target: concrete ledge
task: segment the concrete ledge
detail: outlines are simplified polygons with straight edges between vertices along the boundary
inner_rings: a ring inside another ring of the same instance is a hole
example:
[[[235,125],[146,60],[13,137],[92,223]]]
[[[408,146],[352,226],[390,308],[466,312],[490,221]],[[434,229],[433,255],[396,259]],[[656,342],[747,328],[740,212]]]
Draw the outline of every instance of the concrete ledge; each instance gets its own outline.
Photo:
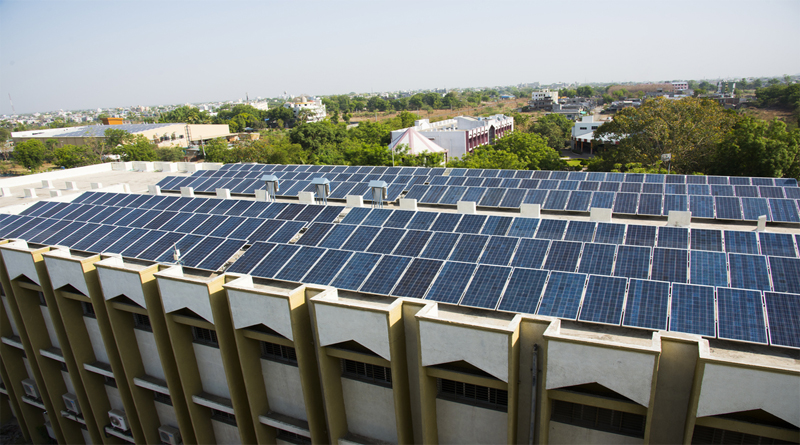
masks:
[[[48,180],[52,181],[77,176],[83,176],[112,171],[112,163],[105,163],[88,166],[29,175],[14,177],[0,179],[0,187],[16,187],[31,184],[41,184],[43,180]]]
[[[156,171],[169,172],[176,172],[178,171],[177,164],[172,162],[155,162],[154,167]]]
[[[192,396],[192,401],[199,405],[218,410],[231,414],[235,414],[233,409],[231,400],[223,397],[216,396],[204,392]]]
[[[101,189],[103,188],[103,184],[98,182],[91,182],[90,185],[91,189]]]
[[[476,203],[471,201],[457,201],[457,212],[464,214],[476,214]]]
[[[42,187],[40,187],[46,189],[50,189],[54,188],[53,185],[52,180],[42,180]]]
[[[263,189],[256,189],[255,192],[255,200],[257,201],[266,202],[267,200],[267,191]]]
[[[217,188],[215,192],[216,192],[216,197],[222,199],[231,199],[231,197],[230,190],[225,188]]]
[[[524,203],[520,205],[520,215],[524,217],[541,218],[541,204],[528,204]]]
[[[606,222],[610,222],[612,219],[612,210],[604,208],[590,208],[590,221]]]
[[[402,198],[400,199],[399,200],[399,205],[400,209],[407,210],[417,211],[417,200],[415,199],[410,199]]]
[[[364,207],[363,196],[350,195],[346,195],[346,207]]]
[[[300,419],[295,418],[271,411],[265,415],[258,416],[260,423],[269,426],[294,433],[306,437],[311,438],[308,422]]]
[[[154,163],[152,162],[134,162],[133,164],[133,168],[135,171],[146,172],[151,172],[155,170],[154,167]]]
[[[299,192],[298,195],[299,203],[302,204],[314,204],[315,198],[315,196],[313,192]]]
[[[669,211],[667,225],[677,227],[689,227],[691,223],[691,211]]]
[[[132,169],[133,167],[133,163],[131,162],[115,162],[115,163],[108,164],[112,166],[112,170],[115,171],[128,171]]]
[[[148,194],[155,195],[161,195],[161,190],[159,186],[157,185],[148,185]]]
[[[194,191],[192,187],[182,187],[180,188],[181,196],[184,197],[194,197]]]

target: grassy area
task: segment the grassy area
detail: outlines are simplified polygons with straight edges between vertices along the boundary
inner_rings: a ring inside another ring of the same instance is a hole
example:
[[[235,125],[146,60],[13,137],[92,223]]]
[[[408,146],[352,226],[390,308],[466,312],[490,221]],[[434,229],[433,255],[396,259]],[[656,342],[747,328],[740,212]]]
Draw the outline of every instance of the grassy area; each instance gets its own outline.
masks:
[[[575,159],[567,161],[567,164],[571,167],[577,167],[581,166],[581,160],[579,159]]]

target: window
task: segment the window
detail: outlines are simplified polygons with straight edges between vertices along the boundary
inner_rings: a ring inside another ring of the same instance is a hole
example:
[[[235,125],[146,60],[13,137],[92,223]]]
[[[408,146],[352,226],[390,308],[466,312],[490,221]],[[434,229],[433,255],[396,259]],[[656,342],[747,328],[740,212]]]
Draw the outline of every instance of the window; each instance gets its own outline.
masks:
[[[136,313],[133,314],[134,322],[134,328],[146,331],[152,332],[152,329],[150,321],[149,316]]]
[[[117,388],[117,384],[115,379],[112,377],[104,376],[104,384],[111,387]]]
[[[297,360],[295,348],[267,342],[261,342],[262,358],[294,365],[297,366]]]
[[[169,395],[158,392],[154,392],[154,399],[156,402],[160,402],[160,403],[172,406],[172,403],[171,398]]]
[[[438,393],[441,398],[482,407],[503,411],[507,411],[508,401],[508,392],[504,390],[450,380],[444,379],[437,379]]]
[[[96,318],[96,314],[92,304],[91,303],[81,302],[82,307],[84,316],[92,318]]]
[[[280,429],[277,429],[277,438],[284,441],[295,444],[311,444],[310,438],[288,431]]]
[[[43,292],[39,291],[37,292],[39,300],[39,304],[46,307],[47,305],[47,303],[44,295]]]
[[[554,421],[590,429],[641,438],[644,438],[645,416],[569,402],[554,400],[550,421]]]
[[[192,327],[193,340],[196,343],[214,347],[219,347],[217,336],[215,331],[208,329],[196,327]]]
[[[237,425],[235,415],[219,410],[211,409],[211,419],[226,423],[235,426]]]
[[[342,376],[351,378],[378,385],[391,387],[392,379],[390,368],[381,366],[364,363],[346,359],[342,359]]]

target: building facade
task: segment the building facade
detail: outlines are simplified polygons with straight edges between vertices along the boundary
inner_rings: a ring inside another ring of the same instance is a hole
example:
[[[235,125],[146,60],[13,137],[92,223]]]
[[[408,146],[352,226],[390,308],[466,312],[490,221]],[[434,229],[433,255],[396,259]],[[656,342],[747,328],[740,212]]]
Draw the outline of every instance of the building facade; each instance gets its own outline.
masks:
[[[184,147],[217,138],[231,136],[228,124],[201,124],[168,123],[164,124],[135,124],[97,125],[35,130],[12,133],[12,142],[17,143],[33,139],[43,140],[52,139],[58,140],[58,147],[66,145],[85,145],[89,140],[96,139],[101,140],[105,139],[105,131],[109,129],[122,130],[134,135],[140,135],[154,142],[160,147],[167,147],[171,146]]]
[[[326,116],[326,107],[320,98],[308,98],[303,96],[292,102],[285,102],[284,107],[293,110],[295,117],[300,116],[301,112],[305,114],[306,122],[321,122]]]
[[[514,127],[513,118],[499,114],[488,117],[475,117],[459,116],[455,118],[431,123],[428,119],[416,120],[413,128],[420,134],[446,150],[450,159],[459,158],[465,154],[470,153],[477,147],[494,144],[495,139],[503,136],[513,131]],[[392,144],[406,133],[407,128],[392,131]]]

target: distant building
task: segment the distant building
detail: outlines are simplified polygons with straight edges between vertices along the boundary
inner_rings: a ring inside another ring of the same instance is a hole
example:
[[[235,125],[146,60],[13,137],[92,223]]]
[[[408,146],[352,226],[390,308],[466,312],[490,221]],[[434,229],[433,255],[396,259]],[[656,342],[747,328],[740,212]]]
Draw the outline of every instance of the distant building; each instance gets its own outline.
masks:
[[[720,81],[717,85],[717,93],[723,95],[731,95],[734,93],[736,86],[736,82],[724,81]]]
[[[11,133],[14,144],[32,139],[38,139],[42,140],[53,139],[57,140],[59,147],[69,144],[74,145],[84,145],[92,138],[104,139],[107,129],[123,130],[135,135],[141,135],[150,140],[154,141],[160,147],[174,146],[185,147],[202,141],[206,141],[220,137],[226,137],[231,136],[228,124],[196,124],[174,123],[162,123],[158,124],[140,124],[98,125],[36,130]]]
[[[548,89],[544,89],[542,90],[534,91],[532,94],[531,100],[529,103],[530,107],[534,109],[549,109],[554,104],[558,104],[558,91],[552,91]]]
[[[571,149],[576,152],[587,152],[594,155],[594,153],[592,142],[595,138],[593,133],[605,122],[601,121],[595,121],[593,116],[584,116],[581,120],[575,123],[571,132]]]
[[[427,119],[416,120],[414,128],[417,132],[432,141],[439,146],[447,150],[450,159],[459,158],[467,153],[471,153],[476,147],[494,144],[495,139],[513,131],[514,123],[513,118],[499,114],[488,117],[475,117],[459,116],[455,118],[432,123]],[[392,130],[392,144],[404,134],[407,129]]]
[[[670,84],[672,84],[674,92],[682,91],[687,90],[689,89],[688,82],[673,82]]]
[[[303,109],[308,111],[306,122],[321,122],[326,116],[326,107],[323,103],[321,98],[308,98],[304,96],[301,96],[294,101],[285,103],[283,107],[293,109],[295,117],[297,117]]]

